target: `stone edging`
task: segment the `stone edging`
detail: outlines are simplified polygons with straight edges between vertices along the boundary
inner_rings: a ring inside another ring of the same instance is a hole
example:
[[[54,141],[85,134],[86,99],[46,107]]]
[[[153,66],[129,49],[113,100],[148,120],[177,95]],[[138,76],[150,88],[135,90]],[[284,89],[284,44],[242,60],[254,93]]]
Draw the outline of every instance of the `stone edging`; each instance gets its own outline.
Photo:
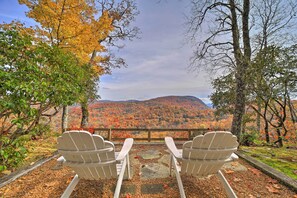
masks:
[[[23,169],[19,170],[1,178],[0,181],[0,188],[1,188],[6,185],[12,182],[22,176],[28,173],[38,167],[49,161],[58,156],[57,152],[55,152],[54,151],[53,156],[39,160],[35,163],[34,164]]]
[[[235,152],[238,156],[246,161],[256,168],[260,170],[271,177],[277,180],[281,183],[285,185],[297,193],[297,181],[287,176],[271,167],[249,156],[240,151]]]

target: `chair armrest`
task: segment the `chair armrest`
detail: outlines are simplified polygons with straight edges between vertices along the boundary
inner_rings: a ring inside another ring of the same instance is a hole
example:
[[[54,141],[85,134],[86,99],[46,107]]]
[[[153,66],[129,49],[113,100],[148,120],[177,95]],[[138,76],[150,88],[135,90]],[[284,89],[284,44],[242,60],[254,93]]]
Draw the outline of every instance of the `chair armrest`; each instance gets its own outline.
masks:
[[[122,161],[129,152],[132,147],[134,141],[133,138],[129,138],[125,139],[123,146],[116,159],[118,161]]]
[[[232,153],[230,157],[228,159],[227,158],[225,162],[230,162],[238,160],[240,158],[234,153]]]
[[[58,170],[62,169],[63,165],[66,161],[64,157],[62,156],[58,158],[57,161],[56,165],[55,165],[50,169],[54,170]]]
[[[65,158],[62,156],[58,158],[57,161],[58,164],[62,164],[66,162]]]
[[[176,146],[172,137],[165,137],[165,143],[171,154],[176,158],[181,159],[182,157],[181,153],[179,151]]]
[[[234,153],[232,153],[230,157],[232,160],[233,161],[238,160],[240,158]]]

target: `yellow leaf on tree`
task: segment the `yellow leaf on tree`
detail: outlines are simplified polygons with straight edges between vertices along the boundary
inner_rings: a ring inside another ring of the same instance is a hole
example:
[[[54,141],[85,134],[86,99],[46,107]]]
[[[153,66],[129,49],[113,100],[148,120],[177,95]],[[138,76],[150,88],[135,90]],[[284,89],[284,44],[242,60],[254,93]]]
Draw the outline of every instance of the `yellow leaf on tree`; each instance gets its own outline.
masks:
[[[100,15],[93,1],[69,0],[54,1],[50,0],[19,0],[20,4],[25,4],[29,9],[27,16],[34,19],[36,22],[40,23],[41,27],[37,27],[37,32],[34,32],[35,36],[37,34],[39,38],[43,38],[48,43],[70,52],[74,53],[82,64],[90,63],[95,68],[94,71],[99,75],[103,73],[103,69],[101,67],[101,62],[104,57],[100,57],[100,52],[106,52],[106,48],[100,41],[105,40],[110,34],[114,28],[112,24],[113,19],[107,11],[102,11]]]

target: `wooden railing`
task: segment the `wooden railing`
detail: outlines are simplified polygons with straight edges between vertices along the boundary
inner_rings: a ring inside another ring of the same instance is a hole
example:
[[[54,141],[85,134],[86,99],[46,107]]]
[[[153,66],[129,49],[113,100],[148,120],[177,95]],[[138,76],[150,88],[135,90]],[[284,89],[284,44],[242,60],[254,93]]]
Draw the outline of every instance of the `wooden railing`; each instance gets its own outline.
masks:
[[[181,140],[185,141],[186,140],[190,140],[194,137],[198,135],[203,134],[209,131],[226,131],[226,129],[216,129],[188,128],[184,129],[178,128],[129,128],[95,128],[91,130],[93,130],[95,134],[98,134],[111,141],[122,140],[128,137],[134,138],[134,140],[151,142],[152,141],[160,141],[164,140],[164,137],[160,138],[158,134],[157,136],[159,137],[153,137],[154,132],[155,133],[167,132],[169,133],[165,135],[170,137],[170,133],[173,133],[172,137],[173,136],[175,140]],[[186,133],[182,138],[180,137],[174,137],[174,132],[179,132]],[[144,132],[148,134],[146,135],[138,135],[142,137],[137,137],[137,134],[142,133]],[[123,137],[122,134],[126,134],[128,136],[127,137]]]

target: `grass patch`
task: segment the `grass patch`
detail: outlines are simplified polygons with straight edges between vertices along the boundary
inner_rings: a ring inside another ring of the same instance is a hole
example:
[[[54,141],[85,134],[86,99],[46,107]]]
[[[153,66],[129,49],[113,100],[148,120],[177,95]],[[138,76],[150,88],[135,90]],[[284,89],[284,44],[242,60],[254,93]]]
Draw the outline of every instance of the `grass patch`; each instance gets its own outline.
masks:
[[[278,148],[266,147],[250,147],[242,146],[241,149],[244,153],[268,165],[279,171],[292,178],[297,180],[297,150],[295,149]]]
[[[51,132],[38,137],[36,140],[31,140],[25,143],[25,147],[27,148],[28,152],[26,157],[20,166],[22,167],[27,166],[43,158],[46,158],[52,156],[53,154],[57,149],[57,137],[61,134],[59,134]]]

